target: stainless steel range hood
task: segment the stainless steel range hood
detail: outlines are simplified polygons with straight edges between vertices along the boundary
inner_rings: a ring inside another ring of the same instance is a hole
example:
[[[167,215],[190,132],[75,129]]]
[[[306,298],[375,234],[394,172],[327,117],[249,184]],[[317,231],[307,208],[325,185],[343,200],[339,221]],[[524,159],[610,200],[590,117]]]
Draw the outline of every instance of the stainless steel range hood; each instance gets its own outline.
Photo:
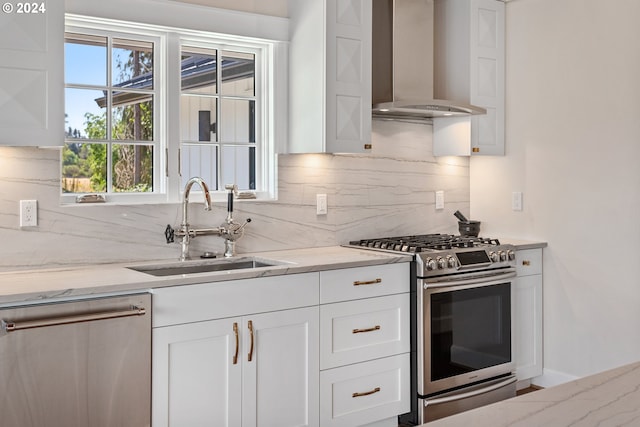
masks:
[[[451,116],[466,116],[486,113],[486,109],[465,103],[434,98],[434,37],[434,0],[372,0],[373,11],[372,100],[372,118],[411,121]]]

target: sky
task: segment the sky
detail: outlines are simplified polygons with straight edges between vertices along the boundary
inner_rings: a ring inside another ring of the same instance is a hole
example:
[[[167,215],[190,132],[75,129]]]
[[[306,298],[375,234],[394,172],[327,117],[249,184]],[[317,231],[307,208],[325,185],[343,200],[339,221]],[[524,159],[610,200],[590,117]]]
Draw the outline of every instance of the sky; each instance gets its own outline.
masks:
[[[65,43],[65,83],[76,85],[94,85],[103,87],[107,85],[107,50],[105,46],[94,46],[85,44]],[[65,131],[69,128],[78,129],[84,135],[85,112],[89,112],[98,116],[104,112],[97,104],[95,100],[104,96],[102,90],[87,88],[65,88],[65,110],[66,116]],[[131,50],[113,48],[113,64],[117,64],[119,57],[125,58],[129,56]],[[113,77],[119,75],[119,70],[112,70]]]
[[[65,84],[87,84],[106,85],[106,47],[82,45],[73,43],[65,43]],[[102,113],[95,100],[103,95],[101,91],[84,89],[67,89],[65,91],[65,110],[66,116],[65,130],[69,128],[78,129],[84,134],[84,112],[90,112],[97,115]]]

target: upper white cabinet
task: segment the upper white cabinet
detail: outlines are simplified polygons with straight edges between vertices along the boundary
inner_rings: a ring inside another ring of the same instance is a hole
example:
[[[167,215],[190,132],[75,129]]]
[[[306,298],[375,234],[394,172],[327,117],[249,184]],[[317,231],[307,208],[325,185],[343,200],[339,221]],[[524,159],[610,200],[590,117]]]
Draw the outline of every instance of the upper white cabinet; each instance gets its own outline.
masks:
[[[435,82],[434,93],[437,98],[469,103],[486,109],[488,114],[458,118],[434,118],[434,156],[455,155],[504,155],[505,137],[505,3],[498,0],[435,0]]]
[[[62,146],[64,138],[64,1],[43,0],[33,3],[8,2],[4,4],[3,11],[0,15],[0,145],[15,146]]]
[[[371,0],[290,0],[289,4],[290,30],[289,143],[289,152],[346,152],[353,153],[366,152],[370,149],[371,131]]]

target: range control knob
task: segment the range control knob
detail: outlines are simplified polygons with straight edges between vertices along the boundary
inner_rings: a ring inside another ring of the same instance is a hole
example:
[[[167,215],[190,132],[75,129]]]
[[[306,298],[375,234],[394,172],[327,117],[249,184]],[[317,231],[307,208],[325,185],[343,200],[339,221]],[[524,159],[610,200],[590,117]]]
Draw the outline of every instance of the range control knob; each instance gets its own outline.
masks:
[[[515,259],[515,251],[513,250],[508,250],[507,252],[508,260],[512,261],[513,260]]]
[[[492,262],[498,262],[499,260],[499,256],[497,252],[492,251],[489,253],[489,257]]]
[[[437,257],[437,263],[438,269],[444,269],[447,267],[447,263],[445,259],[442,257]]]
[[[502,261],[506,261],[507,259],[507,253],[503,251],[499,251],[498,254],[501,262]]]
[[[427,270],[435,270],[437,267],[436,261],[431,258],[427,258],[425,261],[425,265]]]
[[[449,268],[455,268],[457,265],[456,259],[453,256],[449,255],[447,257],[447,264]]]

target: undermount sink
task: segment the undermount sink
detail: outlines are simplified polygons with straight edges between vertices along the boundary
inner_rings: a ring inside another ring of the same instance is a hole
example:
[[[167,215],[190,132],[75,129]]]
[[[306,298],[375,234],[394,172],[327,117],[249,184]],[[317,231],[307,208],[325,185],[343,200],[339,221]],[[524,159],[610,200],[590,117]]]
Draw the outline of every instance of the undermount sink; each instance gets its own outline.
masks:
[[[228,258],[203,261],[189,261],[158,265],[147,265],[127,267],[129,269],[155,276],[166,276],[210,272],[216,272],[233,270],[250,269],[280,265],[284,263],[252,257],[244,257],[242,258]]]

